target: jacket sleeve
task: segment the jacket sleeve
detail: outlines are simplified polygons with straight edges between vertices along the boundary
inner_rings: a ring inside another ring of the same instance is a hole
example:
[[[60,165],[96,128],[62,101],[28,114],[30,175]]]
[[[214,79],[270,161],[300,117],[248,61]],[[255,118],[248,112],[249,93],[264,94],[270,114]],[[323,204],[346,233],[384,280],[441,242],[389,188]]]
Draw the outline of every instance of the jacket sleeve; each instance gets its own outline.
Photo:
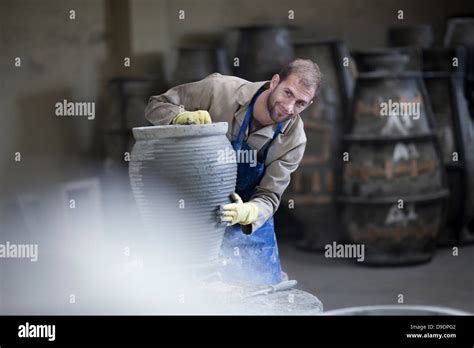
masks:
[[[288,144],[284,144],[273,150],[282,154],[267,165],[265,173],[262,179],[250,201],[256,204],[259,209],[259,213],[257,219],[251,226],[251,231],[247,230],[246,232],[254,231],[264,224],[276,212],[278,208],[283,194],[290,182],[291,173],[295,171],[298,167],[300,162],[303,157],[306,145],[306,137],[304,132],[294,132],[291,139]]]
[[[170,89],[166,93],[159,95],[150,97],[148,104],[145,110],[145,118],[154,125],[169,125],[175,116],[184,111],[209,110],[211,104],[213,83],[213,78],[218,77],[218,74],[212,74],[202,80],[195,82],[180,85]]]

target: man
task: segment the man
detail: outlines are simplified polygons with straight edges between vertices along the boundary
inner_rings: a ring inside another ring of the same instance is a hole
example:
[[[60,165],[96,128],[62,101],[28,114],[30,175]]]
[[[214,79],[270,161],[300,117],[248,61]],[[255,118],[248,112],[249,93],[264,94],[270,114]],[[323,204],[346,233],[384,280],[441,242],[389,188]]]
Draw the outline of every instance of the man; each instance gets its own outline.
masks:
[[[228,224],[222,245],[221,254],[232,258],[230,270],[225,277],[231,280],[270,284],[280,283],[282,275],[273,222],[273,215],[279,206],[282,195],[290,181],[290,174],[296,170],[304,154],[306,139],[302,121],[299,114],[310,105],[320,89],[321,75],[318,65],[309,60],[296,59],[287,65],[269,81],[257,82],[252,83],[236,77],[213,74],[200,81],[181,85],[173,88],[161,95],[151,97],[145,112],[146,118],[155,125],[204,124],[214,122],[228,122],[229,126],[228,136],[235,151],[255,151],[257,158],[257,163],[238,162],[238,169],[236,193],[232,194],[233,203],[224,206],[222,220]]]

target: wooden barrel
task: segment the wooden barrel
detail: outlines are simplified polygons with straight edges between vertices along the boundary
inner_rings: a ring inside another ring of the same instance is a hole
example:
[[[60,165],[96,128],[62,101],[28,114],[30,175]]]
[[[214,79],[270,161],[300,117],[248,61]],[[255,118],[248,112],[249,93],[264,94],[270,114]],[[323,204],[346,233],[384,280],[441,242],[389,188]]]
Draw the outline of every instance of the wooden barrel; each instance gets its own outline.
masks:
[[[336,159],[340,150],[341,125],[349,102],[353,84],[353,80],[350,71],[349,52],[345,45],[342,41],[321,41],[307,40],[296,42],[295,47],[295,53],[298,58],[310,59],[317,63],[324,76],[323,88],[315,101],[302,115],[307,140],[307,144],[304,156],[297,171],[293,173],[291,183],[284,196],[284,202],[294,201],[294,208],[287,211],[303,225],[303,239],[297,244],[302,248],[312,250],[323,250],[326,244],[340,239],[340,228],[337,217],[334,192]]]
[[[443,157],[443,162],[447,172],[447,177],[450,194],[448,208],[447,228],[440,233],[439,244],[444,245],[457,245],[474,241],[474,230],[469,230],[469,223],[474,217],[474,130],[463,88],[465,67],[464,52],[462,48],[437,48],[423,51],[424,79],[430,99],[432,108],[434,113],[437,135],[441,145]]]
[[[434,253],[438,234],[444,223],[444,207],[447,194],[445,176],[436,135],[433,131],[432,111],[420,73],[402,71],[408,59],[396,50],[374,50],[353,54],[359,69],[348,119],[344,127],[346,133],[343,138],[342,163],[339,188],[341,207],[341,219],[348,242],[365,245],[365,263],[375,265],[401,265],[428,261]]]
[[[227,62],[227,55],[224,48],[207,45],[199,45],[184,45],[179,48],[177,62],[172,80],[172,84],[175,85],[192,82],[200,80],[213,73],[218,72],[225,75],[230,74],[230,69]]]
[[[238,76],[251,81],[256,81],[269,80],[272,76],[280,71],[283,66],[293,60],[294,56],[294,52],[290,32],[290,28],[285,26],[251,26],[239,28],[239,37],[236,55],[238,59],[238,64],[234,63],[234,73]]]
[[[465,92],[469,105],[471,117],[474,119],[474,17],[453,17],[448,20],[447,27],[444,39],[444,47],[456,47],[461,46],[466,49],[466,62],[467,60],[465,76]]]

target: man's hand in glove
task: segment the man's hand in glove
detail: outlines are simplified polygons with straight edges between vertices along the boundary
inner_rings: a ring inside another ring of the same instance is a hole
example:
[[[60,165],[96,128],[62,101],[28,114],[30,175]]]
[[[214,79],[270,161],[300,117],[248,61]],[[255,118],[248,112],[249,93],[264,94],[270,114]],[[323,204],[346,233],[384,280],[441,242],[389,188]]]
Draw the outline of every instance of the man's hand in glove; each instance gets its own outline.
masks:
[[[228,204],[223,206],[222,222],[227,222],[227,226],[233,225],[238,223],[242,225],[246,225],[251,224],[257,219],[258,213],[258,207],[254,203],[248,202],[244,203],[238,194],[234,193],[231,196],[235,203]]]
[[[200,110],[196,111],[187,111],[179,113],[178,115],[174,117],[171,123],[173,125],[179,125],[202,124],[211,124],[212,122],[210,115],[207,111],[203,110]]]

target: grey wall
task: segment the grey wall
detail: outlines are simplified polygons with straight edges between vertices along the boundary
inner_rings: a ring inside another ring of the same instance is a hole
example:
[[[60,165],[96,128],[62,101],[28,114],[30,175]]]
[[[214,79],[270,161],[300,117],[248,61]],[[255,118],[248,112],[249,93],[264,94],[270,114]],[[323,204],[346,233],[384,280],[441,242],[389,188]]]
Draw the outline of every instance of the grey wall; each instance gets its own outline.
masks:
[[[131,18],[130,22],[132,46],[135,55],[159,53],[165,54],[166,70],[169,75],[174,66],[175,57],[173,49],[181,42],[190,40],[201,35],[212,41],[225,35],[228,30],[238,26],[253,24],[285,24],[297,26],[294,32],[294,38],[313,38],[318,39],[341,38],[346,41],[351,49],[359,49],[384,46],[387,28],[393,25],[399,25],[424,23],[433,25],[438,42],[441,42],[445,27],[445,19],[449,16],[457,14],[474,13],[474,2],[467,0],[359,0],[355,1],[341,0],[271,0],[235,0],[231,1],[205,0],[196,1],[188,0],[167,1],[163,0],[130,0]],[[186,16],[185,20],[180,20],[177,13],[183,9]],[[400,21],[397,17],[399,9],[404,11],[404,19]],[[287,15],[290,10],[294,10],[294,19],[290,20]],[[226,36],[231,41],[235,36],[231,34]]]
[[[2,173],[9,179],[15,178],[25,190],[39,180],[57,180],[63,173],[63,160],[69,156],[84,152],[91,146],[93,133],[97,122],[84,119],[63,119],[54,115],[54,104],[64,99],[83,101],[96,101],[101,92],[106,54],[104,11],[104,1],[60,1],[48,0],[40,2],[23,0],[17,1],[6,0],[0,3],[0,22],[2,26],[0,75],[2,76],[1,97],[1,157]],[[19,164],[13,161],[13,154],[18,151],[22,153],[22,160]],[[76,10],[76,20],[69,20],[69,9]],[[21,58],[21,67],[14,66],[16,56]],[[13,187],[6,185],[7,190]],[[1,183],[6,183],[4,178]]]
[[[40,207],[36,204],[52,206],[60,204],[60,191],[53,189],[60,186],[62,181],[80,176],[81,154],[85,154],[91,147],[97,122],[83,119],[62,119],[54,115],[54,104],[64,99],[83,101],[97,101],[102,89],[106,51],[105,2],[101,0],[71,1],[29,1],[25,0],[13,1],[0,1],[0,82],[0,237],[2,242],[33,243],[44,237],[37,223],[43,220],[41,216],[27,228],[19,203],[19,196],[27,200],[34,194],[39,200],[30,207]],[[16,281],[38,273],[31,263],[12,260],[2,260],[1,265],[4,270],[0,281],[4,287],[1,295],[19,294],[29,290]],[[47,217],[50,228],[62,220],[57,214]],[[76,10],[76,20],[69,20],[69,10]],[[21,152],[21,162],[14,162],[15,152]],[[18,262],[8,271],[3,267],[10,262]],[[21,58],[21,67],[15,67],[15,57]],[[57,227],[57,231],[65,230]]]

